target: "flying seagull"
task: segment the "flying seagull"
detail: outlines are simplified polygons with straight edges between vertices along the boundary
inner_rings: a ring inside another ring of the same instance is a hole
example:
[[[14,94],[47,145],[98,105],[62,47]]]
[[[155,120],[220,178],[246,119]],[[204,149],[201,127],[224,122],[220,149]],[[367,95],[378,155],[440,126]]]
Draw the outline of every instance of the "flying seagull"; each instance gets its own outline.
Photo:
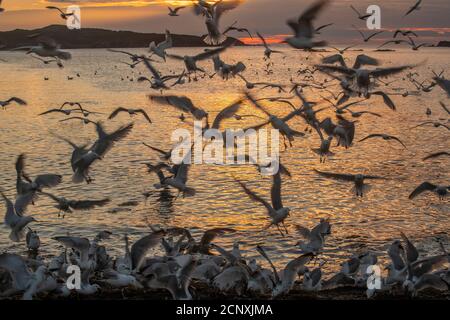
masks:
[[[393,140],[398,142],[405,148],[406,148],[405,144],[398,138],[397,137],[385,134],[371,134],[366,137],[358,141],[361,142],[362,142],[369,139],[376,138],[381,138],[386,141],[391,141]]]
[[[288,231],[284,223],[285,219],[289,216],[290,212],[290,208],[284,207],[282,203],[281,190],[281,173],[277,172],[273,177],[271,192],[271,196],[272,204],[271,204],[258,195],[252,191],[242,182],[236,179],[235,179],[239,184],[247,195],[254,201],[258,202],[263,205],[266,209],[268,214],[271,219],[270,223],[265,229],[275,225],[282,236],[284,236],[283,232],[280,227],[280,224],[284,229],[287,235]]]
[[[366,20],[373,15],[371,14],[364,14],[364,15],[359,12],[353,5],[350,5],[350,8],[358,15],[358,19],[365,21]]]
[[[378,176],[374,176],[359,174],[354,175],[352,174],[339,174],[335,173],[323,172],[314,169],[316,173],[317,173],[324,177],[338,180],[345,181],[353,182],[355,186],[351,189],[356,192],[356,196],[363,197],[364,193],[370,190],[370,186],[364,183],[364,180],[373,180],[386,179]]]
[[[264,37],[258,32],[257,31],[257,36],[259,37],[263,44],[265,48],[264,54],[265,58],[266,59],[270,59],[272,54],[275,53],[283,54],[283,52],[275,50],[272,50],[267,43]]]
[[[385,31],[378,31],[373,33],[368,36],[367,36],[355,26],[353,25],[352,25],[355,30],[360,34],[364,41],[365,42],[367,42],[374,37],[384,32]]]
[[[47,6],[46,8],[51,10],[55,10],[59,11],[60,15],[61,18],[65,20],[67,20],[67,18],[74,15],[73,11],[72,13],[66,13],[64,12],[59,8],[55,6]]]
[[[14,102],[20,105],[27,105],[27,102],[17,97],[12,97],[7,100],[1,101],[0,99],[0,107],[2,107],[4,109],[13,102]]]
[[[107,198],[100,200],[70,200],[63,197],[58,197],[52,194],[44,192],[39,193],[48,197],[58,204],[54,206],[59,210],[58,217],[61,212],[68,213],[72,213],[72,209],[75,210],[80,210],[85,211],[90,210],[96,207],[101,207],[109,203],[111,199]]]
[[[180,6],[182,7],[178,7],[174,8],[168,7],[169,11],[168,15],[174,17],[179,16],[178,11],[187,7],[183,6]]]
[[[295,35],[284,40],[293,48],[300,49],[311,49],[315,47],[325,46],[327,42],[323,41],[314,41],[314,37],[316,33],[315,29],[313,26],[313,22],[317,17],[322,10],[329,4],[330,0],[319,0],[312,4],[309,8],[303,12],[297,20],[288,20],[287,23],[291,28]]]
[[[432,159],[443,156],[450,156],[450,153],[449,152],[441,151],[443,152],[439,152],[431,154],[427,156],[422,159],[424,161],[431,159]]]
[[[429,191],[434,193],[439,196],[439,197],[442,201],[448,194],[450,190],[450,186],[441,186],[433,184],[429,182],[425,182],[420,185],[410,194],[409,199],[413,199],[424,192]]]
[[[140,108],[141,109],[134,109],[119,107],[111,113],[108,119],[112,119],[116,117],[119,113],[124,112],[128,113],[131,116],[137,115],[139,113],[143,115],[146,120],[150,123],[152,123],[151,119],[150,118],[144,109]]]
[[[420,6],[422,2],[422,0],[418,0],[406,13],[404,16],[408,16],[410,14],[414,11],[416,10],[420,10],[421,8],[421,6]]]

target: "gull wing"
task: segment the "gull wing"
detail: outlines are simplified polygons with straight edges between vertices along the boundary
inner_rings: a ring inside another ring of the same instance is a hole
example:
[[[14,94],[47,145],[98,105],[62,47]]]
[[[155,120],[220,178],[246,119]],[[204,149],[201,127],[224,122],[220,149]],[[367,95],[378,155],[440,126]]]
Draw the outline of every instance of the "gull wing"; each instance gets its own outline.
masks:
[[[338,180],[349,181],[354,181],[354,175],[348,174],[341,174],[326,172],[324,172],[314,169],[314,171],[324,177]]]
[[[413,199],[422,193],[426,191],[434,191],[437,187],[437,186],[433,184],[428,182],[425,182],[420,185],[410,194],[409,199]]]

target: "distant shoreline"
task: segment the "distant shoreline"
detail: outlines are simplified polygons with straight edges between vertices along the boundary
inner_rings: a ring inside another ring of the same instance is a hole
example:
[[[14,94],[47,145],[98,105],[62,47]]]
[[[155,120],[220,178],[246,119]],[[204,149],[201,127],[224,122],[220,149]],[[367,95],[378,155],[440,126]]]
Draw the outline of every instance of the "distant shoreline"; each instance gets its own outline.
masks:
[[[149,33],[140,33],[129,31],[115,31],[104,29],[92,28],[88,28],[77,30],[69,30],[65,25],[51,25],[43,28],[31,30],[18,29],[10,31],[0,32],[0,42],[4,44],[6,50],[22,46],[26,46],[36,44],[35,40],[30,38],[31,35],[40,34],[51,38],[61,45],[61,49],[90,49],[113,48],[147,48],[152,41],[158,43],[165,40],[165,34]],[[173,47],[209,47],[200,36],[172,34],[173,43]],[[246,46],[243,42],[235,38],[230,37],[222,44],[226,45],[232,43],[236,46]]]

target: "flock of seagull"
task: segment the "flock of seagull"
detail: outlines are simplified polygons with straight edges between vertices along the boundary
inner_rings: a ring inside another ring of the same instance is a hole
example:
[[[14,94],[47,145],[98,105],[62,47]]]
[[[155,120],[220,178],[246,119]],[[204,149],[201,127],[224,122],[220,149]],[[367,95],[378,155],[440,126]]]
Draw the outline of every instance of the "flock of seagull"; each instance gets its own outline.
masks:
[[[300,279],[299,289],[310,292],[345,287],[362,288],[369,298],[381,294],[407,293],[414,296],[428,287],[448,293],[450,283],[449,254],[441,242],[441,254],[423,257],[404,233],[388,247],[387,254],[391,261],[385,269],[389,272],[378,289],[367,285],[375,275],[366,270],[378,262],[377,254],[369,251],[353,255],[343,263],[338,273],[325,280],[321,269],[326,262],[321,256],[326,247],[326,239],[332,232],[331,220],[321,218],[312,230],[296,224],[298,257],[289,262],[283,270],[277,270],[267,250],[260,244],[255,249],[270,267],[266,268],[255,259],[248,260],[241,253],[238,240],[231,248],[222,248],[213,242],[218,237],[235,233],[234,229],[224,227],[205,231],[200,240],[194,238],[188,229],[179,227],[164,228],[152,226],[148,233],[131,245],[125,234],[123,256],[113,257],[108,255],[107,243],[113,233],[104,230],[91,239],[65,235],[51,239],[65,248],[62,252],[48,261],[39,255],[40,239],[37,231],[29,227],[36,219],[26,214],[28,208],[38,203],[41,196],[51,199],[60,215],[107,205],[111,199],[81,200],[67,199],[46,191],[64,182],[59,174],[39,174],[31,179],[26,168],[26,154],[20,154],[16,161],[16,199],[12,200],[0,189],[6,210],[4,224],[9,229],[11,242],[25,242],[29,253],[27,257],[7,252],[0,254],[0,274],[1,296],[27,299],[67,297],[75,295],[94,295],[110,289],[133,290],[161,289],[169,291],[173,299],[188,300],[197,297],[191,288],[204,283],[214,292],[242,297],[252,296],[281,298],[289,294]],[[150,88],[162,94],[149,94],[149,100],[158,104],[172,107],[182,113],[179,118],[183,123],[189,116],[204,123],[203,130],[220,128],[225,119],[240,120],[245,117],[253,117],[264,121],[251,128],[259,129],[269,125],[278,130],[283,138],[285,149],[292,147],[296,139],[303,139],[310,133],[320,136],[321,145],[311,150],[324,162],[335,154],[331,148],[352,148],[358,122],[346,117],[359,118],[365,115],[382,116],[370,111],[353,111],[348,109],[379,95],[388,108],[395,112],[397,106],[380,87],[389,86],[383,79],[408,71],[407,80],[418,87],[418,94],[426,94],[439,85],[450,98],[450,81],[435,72],[430,80],[419,81],[413,71],[416,65],[379,67],[380,61],[363,54],[359,55],[352,66],[348,66],[344,55],[351,47],[340,49],[331,47],[337,54],[325,57],[313,69],[303,68],[296,73],[306,76],[302,83],[295,83],[291,77],[293,98],[258,99],[250,91],[258,86],[286,91],[287,86],[268,83],[252,83],[241,74],[247,69],[244,63],[228,64],[220,58],[220,54],[232,48],[233,44],[223,45],[229,32],[250,33],[247,29],[234,25],[221,29],[219,22],[223,14],[238,7],[243,2],[238,0],[210,2],[199,0],[193,3],[194,14],[204,19],[207,32],[204,36],[205,43],[219,47],[205,50],[193,56],[180,56],[166,52],[173,46],[171,34],[167,30],[165,42],[149,44],[150,55],[139,55],[119,50],[109,50],[129,56],[131,69],[142,63],[150,75],[138,80],[150,82]],[[107,133],[102,122],[90,120],[89,116],[103,114],[85,109],[79,102],[65,102],[61,107],[47,110],[38,116],[57,113],[68,117],[60,121],[77,120],[96,128],[95,142],[90,145],[79,145],[53,132],[55,138],[66,142],[71,149],[72,183],[95,183],[89,169],[103,160],[111,149],[133,130],[133,122]],[[225,81],[236,76],[243,80],[247,89],[242,98],[223,109],[210,125],[209,113],[185,96],[165,95],[164,90],[198,80],[198,75],[207,79],[218,75]],[[280,162],[280,170],[273,175],[270,200],[264,198],[248,187],[246,183],[234,177],[235,183],[250,200],[258,204],[268,217],[267,228],[275,227],[282,236],[291,237],[287,225],[291,209],[282,202],[282,180],[292,175]],[[196,197],[196,191],[189,183],[189,163],[171,164],[172,150],[165,151],[144,143],[146,147],[160,154],[161,162],[147,165],[148,172],[158,177],[154,189],[175,189],[184,197]],[[295,49],[324,53],[315,48],[327,46],[326,42],[315,39],[331,23],[314,29],[314,21],[331,0],[318,0],[296,19],[287,21],[294,33],[284,41]],[[43,35],[33,35],[39,45],[18,48],[47,63],[71,59],[71,53],[62,50],[55,41]],[[353,183],[352,193],[362,198],[371,187],[365,181],[389,178],[362,174],[337,173],[314,170],[323,178]],[[450,186],[425,181],[409,194],[412,199],[428,191],[443,199],[449,194]],[[162,75],[154,65],[165,62],[167,58],[182,62],[184,69],[181,73]],[[317,110],[317,102],[308,101],[303,90],[309,87],[332,95],[322,98],[329,106]],[[151,126],[152,121],[145,110],[118,107],[107,118],[112,119],[124,113],[132,116],[141,115]],[[273,114],[262,104],[264,100],[289,106],[290,111],[283,119]],[[67,285],[70,274],[66,272],[71,265],[81,269],[81,286],[72,290]],[[268,62],[266,72],[270,73],[272,54],[285,54],[271,48],[262,35],[257,33],[265,48],[263,58]],[[418,36],[410,31],[396,30],[392,38],[402,35],[410,40],[393,40],[388,43],[410,43],[414,50],[420,49],[410,36]],[[360,140],[381,139],[408,147],[397,137],[383,133],[374,133]],[[15,96],[0,102],[2,109],[10,108],[13,104],[26,105],[26,101]],[[319,121],[318,114],[327,108],[334,108],[338,122],[334,123],[330,117]],[[265,116],[238,114],[244,102]],[[287,122],[298,118],[306,124],[305,132],[295,131]],[[426,121],[416,127],[429,125],[450,130],[448,122]],[[215,73],[211,75],[197,63],[212,59]],[[424,158],[423,161],[448,156],[449,151],[441,150]],[[176,18],[184,7],[169,8],[169,16]],[[69,16],[60,9],[52,6],[47,9],[58,11],[64,20]],[[351,6],[361,21],[370,18]],[[405,15],[409,15],[420,8],[420,0]],[[366,42],[381,32],[367,36],[359,31]],[[321,83],[313,76],[317,72],[325,76]],[[339,95],[330,90],[330,86],[339,86]],[[269,164],[256,164],[258,171]],[[444,102],[440,102],[443,109],[450,114]],[[159,247],[163,253],[149,252]],[[333,139],[337,141],[336,147],[331,146]]]

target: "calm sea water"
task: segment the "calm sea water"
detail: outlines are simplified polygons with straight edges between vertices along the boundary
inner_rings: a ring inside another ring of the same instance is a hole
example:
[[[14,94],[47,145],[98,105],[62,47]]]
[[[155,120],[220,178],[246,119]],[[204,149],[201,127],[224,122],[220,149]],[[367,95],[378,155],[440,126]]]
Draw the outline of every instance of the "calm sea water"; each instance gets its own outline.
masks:
[[[122,236],[127,233],[134,240],[148,232],[148,224],[188,227],[197,238],[203,230],[220,227],[229,227],[238,230],[235,234],[218,238],[215,242],[229,249],[234,241],[240,241],[245,257],[256,257],[255,245],[261,244],[267,247],[270,255],[280,266],[299,253],[293,245],[300,239],[295,232],[294,224],[312,227],[322,218],[330,217],[333,225],[332,235],[327,239],[324,256],[328,261],[326,268],[337,269],[341,261],[357,252],[368,249],[384,254],[389,243],[403,231],[412,238],[422,252],[438,252],[437,237],[447,243],[450,224],[450,209],[448,200],[443,202],[432,196],[423,196],[414,201],[407,200],[409,193],[424,180],[444,184],[449,182],[448,157],[422,163],[421,158],[429,153],[450,149],[448,131],[431,127],[409,129],[421,121],[432,119],[446,121],[448,117],[438,104],[438,100],[449,101],[438,87],[429,94],[408,97],[392,96],[398,107],[397,113],[389,110],[378,97],[353,110],[369,110],[382,114],[383,118],[365,116],[357,122],[356,141],[371,133],[388,133],[402,138],[408,149],[379,139],[355,144],[350,150],[335,148],[336,156],[323,165],[309,148],[320,145],[316,134],[295,140],[294,146],[282,154],[282,160],[294,176],[283,180],[283,202],[293,210],[286,223],[290,231],[287,237],[282,238],[275,228],[262,231],[268,221],[264,208],[250,201],[233,180],[233,174],[248,182],[249,188],[270,199],[271,178],[261,177],[252,166],[230,167],[195,165],[190,169],[189,184],[198,190],[195,197],[174,199],[175,192],[152,191],[150,198],[145,202],[141,192],[152,190],[157,176],[147,174],[144,162],[158,162],[159,156],[143,146],[142,141],[163,149],[170,149],[170,134],[181,125],[177,117],[180,113],[171,108],[152,104],[146,96],[152,92],[146,84],[135,81],[140,74],[149,75],[142,65],[132,69],[119,61],[128,61],[127,57],[104,50],[72,50],[73,57],[62,70],[53,65],[45,65],[21,53],[1,52],[0,57],[8,61],[0,63],[0,99],[18,96],[29,102],[28,106],[10,106],[6,111],[0,110],[0,185],[12,199],[15,195],[15,159],[21,152],[27,155],[27,172],[32,176],[49,172],[63,174],[64,182],[49,192],[72,199],[96,199],[109,197],[113,200],[109,206],[86,212],[76,212],[59,219],[52,203],[44,196],[27,211],[39,221],[31,225],[41,236],[43,255],[52,255],[61,249],[51,237],[64,234],[92,238],[101,230],[110,230],[115,235],[106,243],[114,255],[123,254]],[[132,120],[136,123],[131,135],[117,144],[104,160],[94,165],[91,173],[96,182],[90,185],[75,185],[71,183],[70,146],[48,134],[53,131],[78,143],[94,141],[96,134],[93,127],[76,122],[59,123],[62,115],[36,116],[47,109],[58,107],[65,101],[80,101],[86,109],[105,113],[90,119],[102,120],[118,106],[145,108],[154,122],[151,126],[140,117],[131,119],[125,114],[104,123],[110,131]],[[291,76],[300,82],[303,76],[296,76],[296,69],[319,62],[320,54],[300,53],[285,49],[287,57],[273,56],[273,74],[266,75],[262,48],[234,48],[221,57],[227,62],[243,61],[247,66],[246,77],[253,82],[264,81],[287,84]],[[242,94],[245,85],[238,78],[227,81],[207,78],[175,88],[169,93],[189,96],[195,104],[215,114]],[[426,49],[418,52],[407,50],[392,52],[365,52],[388,65],[411,64],[426,61],[417,68],[419,79],[431,79],[431,71],[449,70],[449,49]],[[350,192],[351,185],[318,177],[313,168],[325,171],[374,174],[391,178],[383,182],[374,182],[371,192],[362,199],[356,199]],[[11,243],[8,238],[9,230],[0,224],[0,250],[23,252],[26,245]],[[387,92],[396,92],[394,88],[415,89],[401,74],[389,87],[381,87]],[[164,73],[183,70],[181,64],[169,60],[167,64],[156,65]],[[288,106],[270,103],[267,107],[278,115],[288,114]],[[305,94],[310,100],[317,101],[327,93],[306,89]],[[260,97],[278,96],[277,90],[255,90],[254,94]],[[301,120],[295,118],[290,124],[302,132],[305,126]],[[172,49],[177,54],[196,53],[202,49]],[[118,207],[122,202],[139,201],[136,207]],[[259,122],[249,119],[237,124],[245,126]],[[319,119],[334,114],[330,109],[320,114]],[[256,113],[253,109],[245,107],[241,114]],[[201,62],[202,66],[212,70],[212,62]],[[351,64],[356,53],[351,52],[347,56]],[[429,118],[424,112],[428,106],[433,112]],[[130,51],[145,53],[144,49]]]

